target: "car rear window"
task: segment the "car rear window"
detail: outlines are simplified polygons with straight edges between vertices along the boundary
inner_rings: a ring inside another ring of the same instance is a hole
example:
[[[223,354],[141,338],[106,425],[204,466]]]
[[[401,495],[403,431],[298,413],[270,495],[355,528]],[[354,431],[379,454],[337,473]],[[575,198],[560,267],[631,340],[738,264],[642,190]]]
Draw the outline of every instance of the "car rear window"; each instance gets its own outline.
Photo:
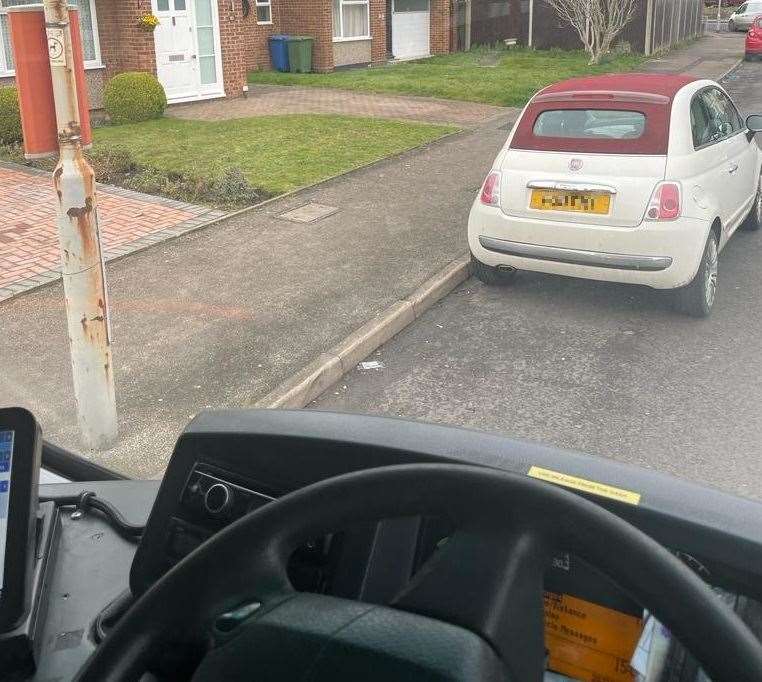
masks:
[[[642,137],[645,127],[646,117],[642,112],[604,109],[559,109],[542,111],[535,121],[533,130],[534,136],[545,137],[557,137],[583,139],[630,139]]]
[[[582,98],[580,93],[555,93],[540,96],[529,104],[520,120],[510,144],[511,149],[588,153],[662,155],[667,153],[671,102],[669,98],[655,95],[639,95],[635,93],[601,93]]]

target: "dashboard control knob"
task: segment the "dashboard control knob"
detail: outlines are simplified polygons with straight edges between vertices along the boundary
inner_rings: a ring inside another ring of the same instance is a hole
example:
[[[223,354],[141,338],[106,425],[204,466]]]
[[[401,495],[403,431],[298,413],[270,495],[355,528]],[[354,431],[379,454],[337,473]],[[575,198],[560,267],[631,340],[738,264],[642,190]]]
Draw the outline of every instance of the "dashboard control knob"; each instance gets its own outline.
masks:
[[[222,515],[229,511],[233,504],[234,494],[230,487],[222,483],[215,483],[209,487],[204,496],[204,508],[211,514],[217,516]]]

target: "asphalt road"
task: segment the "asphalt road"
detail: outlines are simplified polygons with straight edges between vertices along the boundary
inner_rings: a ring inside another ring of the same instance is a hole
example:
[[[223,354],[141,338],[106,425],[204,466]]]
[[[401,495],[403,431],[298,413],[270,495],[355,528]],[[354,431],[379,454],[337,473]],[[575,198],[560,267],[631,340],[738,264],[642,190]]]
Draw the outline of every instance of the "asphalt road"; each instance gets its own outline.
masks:
[[[509,289],[488,288],[472,278],[372,356],[384,364],[382,369],[353,371],[343,382],[313,403],[311,408],[388,414],[477,428],[582,451],[662,471],[762,500],[762,267],[762,233],[738,232],[720,256],[718,297],[711,319],[698,321],[675,314],[665,293],[641,288],[525,273]],[[744,113],[762,112],[762,63],[744,64],[724,82]]]

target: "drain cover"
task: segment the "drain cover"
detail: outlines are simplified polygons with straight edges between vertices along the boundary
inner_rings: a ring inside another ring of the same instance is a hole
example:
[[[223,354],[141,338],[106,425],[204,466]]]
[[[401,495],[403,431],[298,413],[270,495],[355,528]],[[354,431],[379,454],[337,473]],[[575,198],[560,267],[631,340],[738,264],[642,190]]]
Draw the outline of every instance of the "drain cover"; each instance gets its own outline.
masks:
[[[279,215],[280,218],[299,223],[308,223],[315,222],[328,216],[338,211],[337,207],[328,206],[316,203],[308,203],[299,207],[286,212]]]

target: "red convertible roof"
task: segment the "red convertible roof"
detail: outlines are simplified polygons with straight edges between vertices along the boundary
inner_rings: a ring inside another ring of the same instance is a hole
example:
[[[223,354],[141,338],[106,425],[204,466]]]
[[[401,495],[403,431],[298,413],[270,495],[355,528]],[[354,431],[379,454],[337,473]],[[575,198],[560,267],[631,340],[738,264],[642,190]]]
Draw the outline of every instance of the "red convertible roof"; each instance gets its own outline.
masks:
[[[570,79],[547,87],[533,97],[515,131],[510,148],[543,151],[663,155],[667,153],[672,102],[675,94],[685,86],[698,79],[689,76],[669,74],[621,73]],[[599,109],[605,110],[636,111],[642,113],[646,119],[643,134],[636,138],[584,138],[541,136],[535,135],[534,125],[541,112],[560,109],[569,110]]]
[[[638,93],[648,95],[658,95],[672,99],[677,92],[686,85],[697,80],[697,78],[680,74],[624,73],[626,74],[608,74],[570,79],[548,86],[538,94],[543,95],[554,93],[586,92],[603,91],[611,93]]]

